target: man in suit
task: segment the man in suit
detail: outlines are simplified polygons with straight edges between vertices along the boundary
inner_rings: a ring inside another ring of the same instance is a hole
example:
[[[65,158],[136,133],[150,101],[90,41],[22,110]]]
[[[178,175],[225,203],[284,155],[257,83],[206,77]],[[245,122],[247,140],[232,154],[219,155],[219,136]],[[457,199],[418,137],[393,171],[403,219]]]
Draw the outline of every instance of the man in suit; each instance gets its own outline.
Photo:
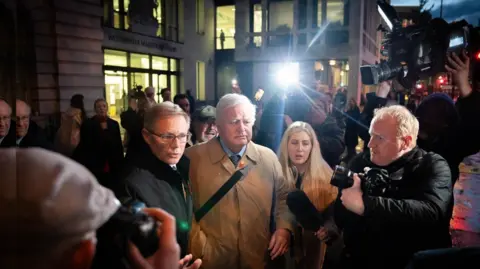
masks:
[[[1,99],[0,100],[0,148],[14,147],[15,145],[15,137],[14,130],[10,127],[16,123],[11,120],[11,116],[12,110],[10,106],[5,100]]]
[[[198,211],[240,168],[246,174],[206,213],[202,219],[193,221],[190,242],[191,251],[194,256],[203,259],[203,269],[227,268],[232,269],[263,269],[271,265],[271,261],[283,256],[289,247],[293,217],[286,206],[286,198],[290,189],[283,175],[281,166],[275,153],[269,149],[251,142],[252,130],[255,119],[255,107],[246,96],[238,94],[227,94],[221,98],[216,108],[216,120],[219,137],[187,149],[186,154],[190,159],[190,175],[194,208]]]
[[[49,142],[43,129],[37,125],[34,121],[31,120],[31,110],[30,106],[21,100],[17,99],[16,102],[16,146],[22,148],[34,147],[38,147],[43,148],[48,150],[52,150],[53,148],[52,144]]]

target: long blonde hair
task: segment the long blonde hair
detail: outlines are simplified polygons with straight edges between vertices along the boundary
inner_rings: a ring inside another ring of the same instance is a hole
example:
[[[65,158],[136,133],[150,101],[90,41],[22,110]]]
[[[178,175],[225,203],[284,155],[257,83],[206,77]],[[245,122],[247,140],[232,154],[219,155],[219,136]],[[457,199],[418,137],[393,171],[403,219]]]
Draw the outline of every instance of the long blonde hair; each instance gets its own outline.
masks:
[[[311,140],[312,148],[308,159],[307,160],[307,168],[303,177],[302,183],[300,187],[319,211],[323,211],[329,204],[335,200],[338,190],[334,187],[330,185],[330,180],[333,172],[321,155],[320,146],[315,133],[311,125],[305,122],[298,121],[291,124],[285,132],[282,139],[279,150],[279,160],[285,177],[291,187],[294,187],[297,179],[298,175],[294,175],[293,166],[288,155],[288,142],[293,134],[299,132],[303,132],[307,133]]]

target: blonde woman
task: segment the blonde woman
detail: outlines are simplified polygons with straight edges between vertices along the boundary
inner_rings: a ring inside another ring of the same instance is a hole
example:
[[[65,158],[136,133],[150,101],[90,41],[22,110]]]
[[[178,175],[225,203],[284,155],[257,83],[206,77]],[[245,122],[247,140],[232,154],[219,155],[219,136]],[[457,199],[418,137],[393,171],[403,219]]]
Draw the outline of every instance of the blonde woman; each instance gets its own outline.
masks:
[[[313,129],[308,123],[298,121],[291,124],[285,132],[280,145],[279,158],[286,179],[291,186],[304,191],[310,200],[320,212],[324,212],[335,201],[337,194],[337,189],[329,184],[332,174],[332,170],[322,157],[320,150],[320,146]],[[326,242],[333,239],[337,233],[336,227],[331,220],[330,225],[326,225],[316,232],[303,230],[299,225],[295,232],[295,244],[294,248],[295,264],[297,269],[321,269],[325,260],[326,248]],[[334,216],[327,216],[330,220]]]

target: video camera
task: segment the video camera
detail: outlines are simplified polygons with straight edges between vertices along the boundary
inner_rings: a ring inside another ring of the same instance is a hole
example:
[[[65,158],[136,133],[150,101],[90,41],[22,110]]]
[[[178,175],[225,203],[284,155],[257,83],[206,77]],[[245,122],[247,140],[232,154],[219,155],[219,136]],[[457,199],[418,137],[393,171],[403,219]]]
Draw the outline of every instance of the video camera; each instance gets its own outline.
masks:
[[[445,71],[444,65],[447,61],[447,52],[454,52],[459,56],[463,50],[466,50],[468,55],[473,58],[480,47],[480,36],[478,28],[474,28],[464,20],[448,24],[445,20],[439,18],[431,19],[428,21],[421,21],[417,24],[402,28],[402,24],[395,9],[384,0],[377,1],[378,11],[390,30],[386,30],[381,24],[378,29],[386,33],[385,39],[382,44],[381,55],[388,56],[388,60],[382,60],[379,64],[362,66],[360,68],[362,83],[366,85],[374,85],[386,80],[397,79],[399,83],[407,89],[411,89],[417,80],[434,76],[438,73]]]
[[[130,201],[124,206],[120,207],[116,213],[101,227],[97,231],[97,236],[98,242],[96,248],[96,252],[92,267],[92,269],[115,268],[117,269],[130,268],[128,260],[128,246],[129,242],[133,243],[144,257],[150,257],[157,251],[159,240],[157,233],[158,226],[156,220],[141,211],[146,205],[137,201]]]
[[[383,169],[373,168],[366,168],[364,173],[359,173],[358,175],[361,180],[361,186],[362,192],[368,195],[376,196],[380,196],[386,193],[391,187],[391,179],[390,179],[387,171]],[[353,178],[354,172],[353,172],[347,168],[337,165],[334,170],[334,172],[331,179],[330,184],[339,188],[344,189],[352,187],[354,183],[354,179]]]

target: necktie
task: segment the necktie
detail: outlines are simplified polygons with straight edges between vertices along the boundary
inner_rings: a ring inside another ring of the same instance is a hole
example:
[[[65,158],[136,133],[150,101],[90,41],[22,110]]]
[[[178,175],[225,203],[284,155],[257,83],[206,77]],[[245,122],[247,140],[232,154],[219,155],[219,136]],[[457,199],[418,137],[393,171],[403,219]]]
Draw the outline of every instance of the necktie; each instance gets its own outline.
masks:
[[[240,156],[235,154],[236,155],[233,155],[229,157],[232,162],[233,163],[236,168],[238,164],[238,162],[239,162],[241,158]]]

